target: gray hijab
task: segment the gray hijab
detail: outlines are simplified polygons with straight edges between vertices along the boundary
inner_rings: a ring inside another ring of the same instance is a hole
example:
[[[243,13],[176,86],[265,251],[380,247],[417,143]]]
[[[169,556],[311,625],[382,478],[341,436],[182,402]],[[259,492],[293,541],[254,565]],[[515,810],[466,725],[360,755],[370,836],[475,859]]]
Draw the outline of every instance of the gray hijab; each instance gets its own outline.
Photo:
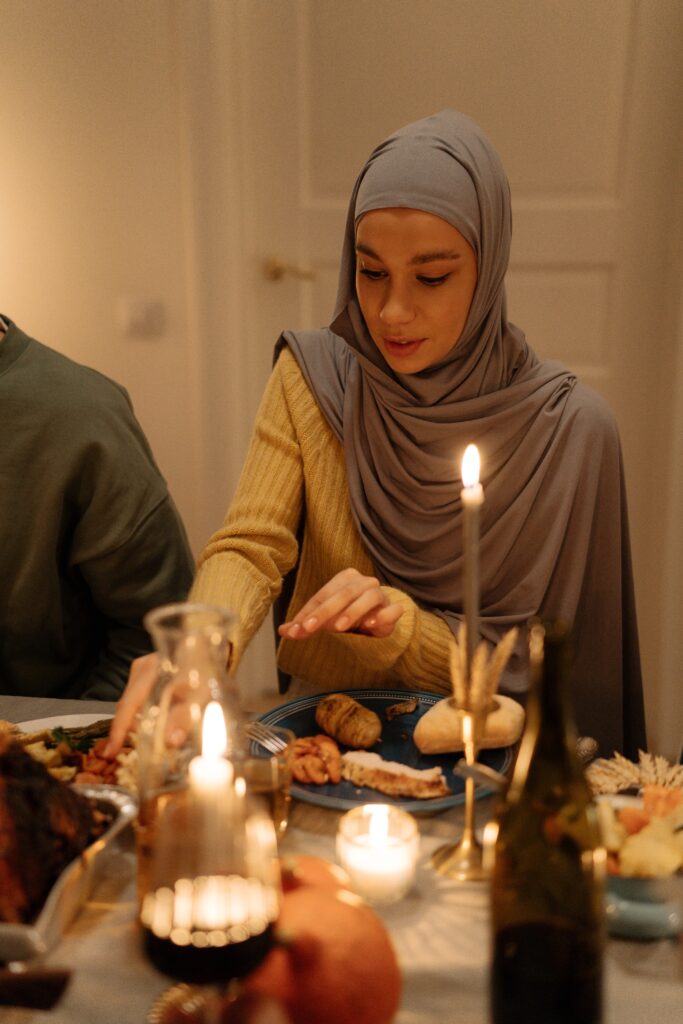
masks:
[[[574,624],[578,667],[575,684],[580,727],[620,750],[644,743],[640,676],[635,615],[622,622],[624,608],[632,608],[632,582],[618,436],[605,403],[558,363],[539,361],[520,330],[507,320],[504,282],[511,240],[510,194],[505,172],[489,140],[470,118],[448,109],[399,130],[373,151],[355,183],[348,210],[334,320],[327,330],[284,333],[277,346],[290,346],[328,422],[344,447],[351,506],[360,534],[381,580],[408,593],[420,606],[441,615],[456,631],[464,607],[460,461],[466,445],[474,441],[480,450],[485,500],[481,517],[481,633],[494,643],[511,624],[525,625],[531,616],[562,617]],[[355,294],[355,228],[359,217],[370,210],[391,207],[414,208],[438,215],[458,229],[477,255],[478,281],[461,339],[441,362],[418,373],[404,376],[391,370],[368,333]],[[524,640],[505,680],[510,692],[525,688]],[[593,682],[612,690],[597,723]],[[621,686],[627,659],[632,678],[627,699]],[[588,652],[605,641],[605,628],[616,630],[606,650]],[[595,550],[594,537],[611,533],[604,549]]]

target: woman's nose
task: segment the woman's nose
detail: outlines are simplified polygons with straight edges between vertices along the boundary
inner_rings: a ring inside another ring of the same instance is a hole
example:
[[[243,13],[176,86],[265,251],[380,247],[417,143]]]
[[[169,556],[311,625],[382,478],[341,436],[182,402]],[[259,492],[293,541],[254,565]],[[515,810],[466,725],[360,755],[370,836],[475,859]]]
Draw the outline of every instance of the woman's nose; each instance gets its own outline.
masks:
[[[414,308],[409,292],[405,289],[392,285],[388,289],[380,310],[380,318],[386,325],[399,324],[405,324],[411,322],[414,316]]]

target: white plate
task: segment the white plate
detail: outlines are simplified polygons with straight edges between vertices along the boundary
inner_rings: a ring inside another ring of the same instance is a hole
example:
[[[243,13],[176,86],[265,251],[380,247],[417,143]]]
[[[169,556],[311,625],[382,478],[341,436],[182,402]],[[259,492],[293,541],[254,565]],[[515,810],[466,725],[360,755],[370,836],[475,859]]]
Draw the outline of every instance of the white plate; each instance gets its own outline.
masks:
[[[74,728],[83,727],[99,720],[112,719],[114,714],[110,715],[99,713],[77,714],[56,716],[16,723],[21,732],[29,733],[52,729],[60,727],[67,728]]]

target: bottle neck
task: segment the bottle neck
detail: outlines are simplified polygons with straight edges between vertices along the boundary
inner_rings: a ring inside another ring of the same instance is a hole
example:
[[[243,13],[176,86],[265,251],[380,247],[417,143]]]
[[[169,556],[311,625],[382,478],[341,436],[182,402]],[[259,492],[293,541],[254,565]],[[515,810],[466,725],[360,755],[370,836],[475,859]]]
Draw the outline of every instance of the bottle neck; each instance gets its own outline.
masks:
[[[571,702],[571,695],[569,685],[569,648],[566,634],[548,631],[545,635],[541,657],[532,662],[532,684],[528,704],[529,721],[536,721],[540,740],[563,745],[575,742],[576,732]]]
[[[576,728],[573,714],[569,678],[569,645],[566,627],[557,625],[542,629],[533,626],[531,641],[531,687],[527,703],[527,719],[516,762],[509,794],[514,798],[534,772],[534,761],[539,765],[538,772],[545,772],[549,764],[562,765],[572,774],[579,768],[576,750]],[[533,629],[540,629],[540,633],[534,634]]]

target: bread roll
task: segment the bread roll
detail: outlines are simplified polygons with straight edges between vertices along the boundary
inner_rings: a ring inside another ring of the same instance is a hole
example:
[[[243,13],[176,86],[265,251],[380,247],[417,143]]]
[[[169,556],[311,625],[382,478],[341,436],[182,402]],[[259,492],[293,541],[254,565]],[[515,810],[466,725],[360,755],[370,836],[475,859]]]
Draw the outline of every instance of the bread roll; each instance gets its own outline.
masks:
[[[436,754],[463,750],[461,724],[462,720],[452,698],[444,698],[429,709],[419,720],[414,730],[413,738],[418,749],[425,754]],[[522,706],[513,699],[497,694],[494,700],[496,707],[487,717],[485,734],[480,744],[481,749],[509,746],[518,740],[522,731],[525,715]]]
[[[329,735],[349,747],[367,749],[373,746],[380,737],[382,728],[379,716],[346,694],[331,694],[322,698],[317,706],[315,715],[318,726]]]

